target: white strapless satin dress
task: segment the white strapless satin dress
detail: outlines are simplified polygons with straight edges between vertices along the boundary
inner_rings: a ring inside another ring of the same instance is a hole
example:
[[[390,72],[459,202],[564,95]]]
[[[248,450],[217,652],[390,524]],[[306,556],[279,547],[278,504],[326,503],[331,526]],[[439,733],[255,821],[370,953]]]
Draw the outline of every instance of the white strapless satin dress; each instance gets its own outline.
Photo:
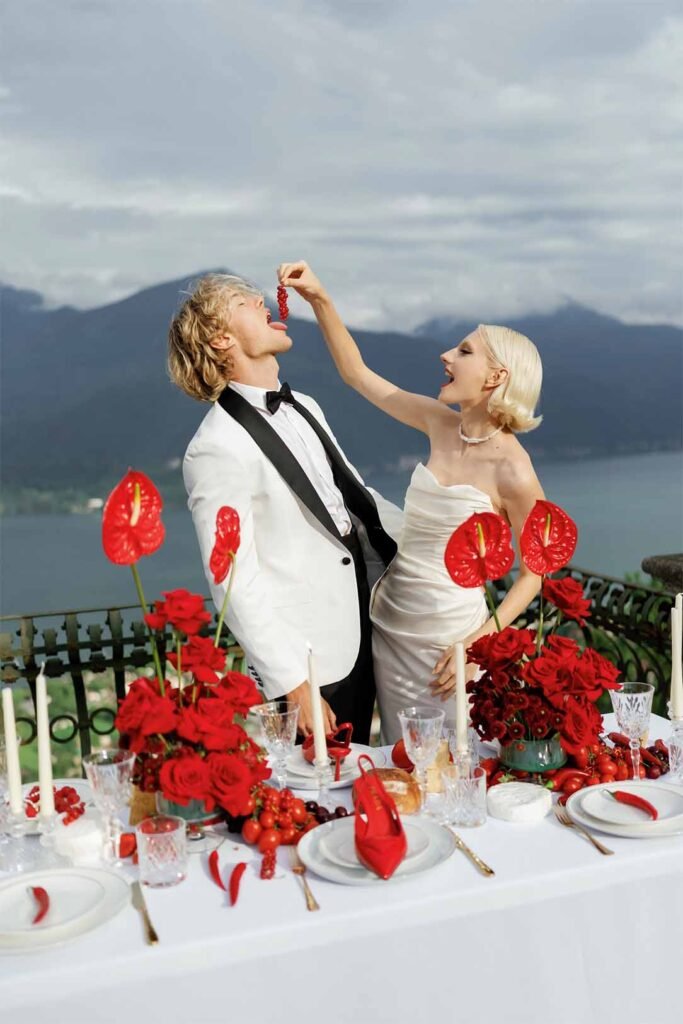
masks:
[[[488,612],[483,589],[458,587],[451,579],[444,565],[444,552],[452,531],[474,513],[494,511],[489,496],[469,484],[441,485],[425,465],[418,463],[406,493],[403,526],[396,557],[375,587],[371,602],[371,617],[373,625],[373,656],[383,743],[393,743],[402,736],[397,713],[403,707],[417,704],[434,706],[446,712],[446,726],[455,727],[455,697],[443,701],[432,695],[429,689],[434,665],[445,648],[455,641],[466,638],[486,621]]]

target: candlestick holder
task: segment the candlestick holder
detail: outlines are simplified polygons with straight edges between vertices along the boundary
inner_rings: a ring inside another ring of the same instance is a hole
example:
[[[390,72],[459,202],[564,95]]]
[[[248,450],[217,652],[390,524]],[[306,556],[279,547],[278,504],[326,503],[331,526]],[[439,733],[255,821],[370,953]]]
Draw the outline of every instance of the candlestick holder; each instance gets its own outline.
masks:
[[[328,758],[325,762],[319,763],[314,761],[315,776],[317,784],[317,801],[320,807],[329,807],[331,800],[329,788],[333,781],[333,774],[331,762]]]
[[[29,872],[36,868],[36,848],[27,838],[27,822],[23,813],[10,812],[5,823],[7,841],[0,846],[0,868],[10,873]]]
[[[672,721],[672,731],[670,735],[668,743],[669,755],[669,777],[672,781],[683,782],[683,718],[674,718]]]

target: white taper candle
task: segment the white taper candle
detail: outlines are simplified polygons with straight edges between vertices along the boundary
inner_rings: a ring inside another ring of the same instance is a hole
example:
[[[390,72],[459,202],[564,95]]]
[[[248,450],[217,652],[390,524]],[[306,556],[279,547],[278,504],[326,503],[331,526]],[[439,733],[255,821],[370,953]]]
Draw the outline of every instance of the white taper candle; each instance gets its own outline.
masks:
[[[12,689],[9,685],[2,688],[2,700],[4,723],[7,769],[7,779],[9,802],[12,815],[23,815],[23,802],[21,788],[21,772],[14,711]]]
[[[318,765],[327,764],[329,760],[325,732],[321,697],[312,647],[308,643],[308,679],[310,688],[314,746],[314,762]]]
[[[45,819],[53,814],[55,809],[54,802],[49,719],[47,695],[47,682],[44,672],[44,663],[36,680],[36,706],[39,784],[40,794],[40,816]]]
[[[671,611],[672,655],[672,663],[670,701],[670,718],[675,719],[683,718],[683,593],[678,593]]]
[[[469,706],[466,688],[465,653],[463,642],[456,642],[455,647],[456,677],[456,753],[467,753],[469,748],[468,737],[469,715]]]

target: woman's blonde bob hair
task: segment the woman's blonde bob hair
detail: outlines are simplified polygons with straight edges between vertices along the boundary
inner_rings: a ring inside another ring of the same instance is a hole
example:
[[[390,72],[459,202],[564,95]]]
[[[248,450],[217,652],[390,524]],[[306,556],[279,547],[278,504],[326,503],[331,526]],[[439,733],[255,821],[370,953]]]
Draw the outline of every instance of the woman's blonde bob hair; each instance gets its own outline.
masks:
[[[478,328],[496,364],[508,370],[505,380],[491,392],[487,408],[492,418],[511,431],[517,433],[529,432],[539,426],[543,417],[533,415],[540,396],[542,381],[542,364],[537,348],[525,335],[503,326],[479,324]]]
[[[193,284],[191,293],[180,306],[171,323],[168,338],[168,370],[172,382],[188,395],[196,400],[214,402],[229,382],[231,371],[230,355],[212,347],[211,342],[228,328],[231,300],[238,295],[262,295],[260,291],[241,277],[212,272]]]

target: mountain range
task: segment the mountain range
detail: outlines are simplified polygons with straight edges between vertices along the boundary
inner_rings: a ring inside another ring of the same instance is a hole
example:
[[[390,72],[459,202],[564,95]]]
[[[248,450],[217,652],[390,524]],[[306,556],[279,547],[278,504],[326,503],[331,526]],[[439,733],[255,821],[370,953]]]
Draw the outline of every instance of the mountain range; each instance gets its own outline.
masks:
[[[4,488],[56,489],[73,487],[101,495],[132,465],[169,482],[180,497],[179,458],[208,407],[185,396],[168,381],[165,368],[167,326],[180,297],[197,274],[142,290],[122,300],[96,309],[47,308],[39,293],[2,287],[0,317],[2,353],[0,468]],[[672,326],[626,324],[571,302],[550,314],[523,316],[506,322],[535,341],[544,362],[541,428],[520,439],[535,457],[555,458],[681,448],[682,436],[683,330]],[[291,315],[289,325],[294,349],[281,358],[281,379],[318,399],[347,454],[365,474],[393,469],[425,454],[425,438],[380,413],[341,383],[335,371],[315,323]],[[411,333],[352,330],[369,366],[409,390],[436,395],[444,378],[438,354],[458,343],[476,324],[454,317],[429,320]]]

